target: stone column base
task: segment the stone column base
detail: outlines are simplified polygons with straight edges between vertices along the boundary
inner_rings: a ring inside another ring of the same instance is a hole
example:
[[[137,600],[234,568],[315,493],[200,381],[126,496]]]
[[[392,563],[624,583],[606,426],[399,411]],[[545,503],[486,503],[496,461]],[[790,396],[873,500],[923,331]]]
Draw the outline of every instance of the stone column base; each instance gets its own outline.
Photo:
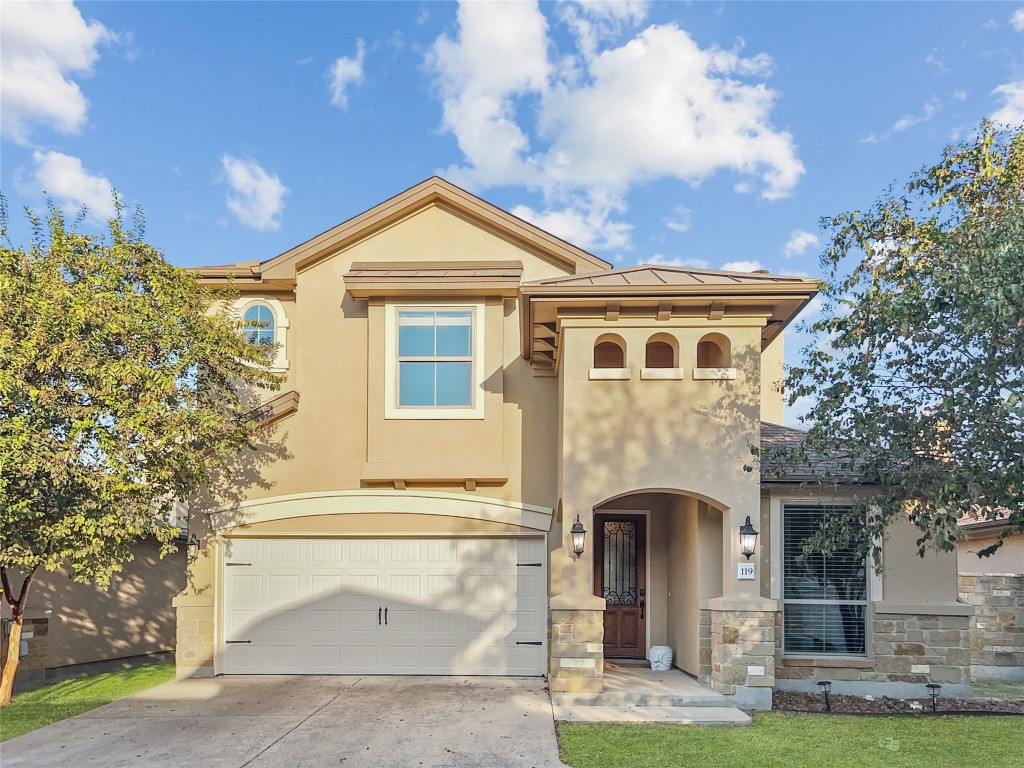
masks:
[[[737,696],[739,704],[751,708],[771,708],[771,689],[775,683],[775,640],[776,612],[764,610],[711,609],[711,656],[711,688],[718,693]]]
[[[182,678],[209,677],[213,675],[214,637],[214,621],[212,600],[205,596],[180,595],[173,600],[177,613],[177,641],[175,654],[176,676]]]
[[[549,687],[551,692],[588,692],[599,693],[603,691],[603,611],[593,610],[572,610],[550,609],[549,614]]]

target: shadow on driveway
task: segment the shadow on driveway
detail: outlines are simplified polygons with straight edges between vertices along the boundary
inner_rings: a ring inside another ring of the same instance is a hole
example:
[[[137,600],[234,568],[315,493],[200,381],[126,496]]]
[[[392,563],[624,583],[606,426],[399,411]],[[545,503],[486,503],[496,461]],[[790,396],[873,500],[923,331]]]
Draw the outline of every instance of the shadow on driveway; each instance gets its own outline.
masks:
[[[44,766],[84,768],[178,768],[189,765],[207,768],[370,768],[403,767],[556,768],[560,765],[550,703],[543,678],[375,677],[241,676],[171,682],[5,742],[0,755],[4,768]]]

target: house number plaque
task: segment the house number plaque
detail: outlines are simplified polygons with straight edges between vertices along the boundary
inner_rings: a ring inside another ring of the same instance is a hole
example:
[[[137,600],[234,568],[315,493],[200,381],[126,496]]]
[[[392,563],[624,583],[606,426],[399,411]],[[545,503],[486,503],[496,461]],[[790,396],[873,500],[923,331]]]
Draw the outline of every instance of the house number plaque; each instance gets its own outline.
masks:
[[[738,563],[738,580],[755,580],[756,567],[754,563]]]

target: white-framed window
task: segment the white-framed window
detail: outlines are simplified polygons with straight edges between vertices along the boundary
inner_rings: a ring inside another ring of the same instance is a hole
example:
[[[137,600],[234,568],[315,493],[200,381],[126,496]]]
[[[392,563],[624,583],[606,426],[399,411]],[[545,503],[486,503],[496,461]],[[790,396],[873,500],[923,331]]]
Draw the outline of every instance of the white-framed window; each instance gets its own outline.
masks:
[[[843,549],[828,557],[816,552],[804,555],[804,545],[818,530],[826,516],[854,514],[849,506],[808,503],[785,503],[782,512],[782,567],[783,651],[785,655],[808,656],[867,656],[867,625],[869,614],[869,572],[852,548]]]
[[[235,301],[234,310],[243,323],[242,332],[251,343],[277,347],[271,371],[281,373],[290,368],[287,353],[287,332],[289,321],[282,304],[278,299],[262,297],[242,297]]]
[[[425,418],[438,419],[483,418],[483,408],[481,382],[482,362],[482,304],[432,305],[415,305],[388,305],[386,309],[386,355],[389,368],[386,380],[386,417],[391,418]]]
[[[245,327],[244,334],[251,344],[258,346],[274,346],[276,342],[276,324],[273,312],[267,305],[261,303],[248,306],[243,316],[243,321]]]

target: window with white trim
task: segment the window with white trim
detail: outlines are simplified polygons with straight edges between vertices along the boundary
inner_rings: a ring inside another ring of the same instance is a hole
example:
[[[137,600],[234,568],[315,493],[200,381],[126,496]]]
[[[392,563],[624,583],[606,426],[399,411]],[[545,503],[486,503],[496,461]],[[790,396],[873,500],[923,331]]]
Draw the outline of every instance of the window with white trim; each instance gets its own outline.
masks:
[[[868,613],[868,571],[851,546],[826,557],[817,551],[804,555],[804,545],[818,530],[826,516],[854,514],[850,507],[802,504],[786,504],[783,508],[783,648],[786,655],[843,656],[866,656],[866,625]]]
[[[265,346],[272,347],[275,343],[276,331],[274,313],[269,307],[263,304],[253,304],[245,312],[243,317],[246,339],[255,346]]]
[[[397,355],[398,377],[397,396],[399,408],[469,408],[473,406],[474,374],[473,311],[469,309],[399,309],[397,313]]]

